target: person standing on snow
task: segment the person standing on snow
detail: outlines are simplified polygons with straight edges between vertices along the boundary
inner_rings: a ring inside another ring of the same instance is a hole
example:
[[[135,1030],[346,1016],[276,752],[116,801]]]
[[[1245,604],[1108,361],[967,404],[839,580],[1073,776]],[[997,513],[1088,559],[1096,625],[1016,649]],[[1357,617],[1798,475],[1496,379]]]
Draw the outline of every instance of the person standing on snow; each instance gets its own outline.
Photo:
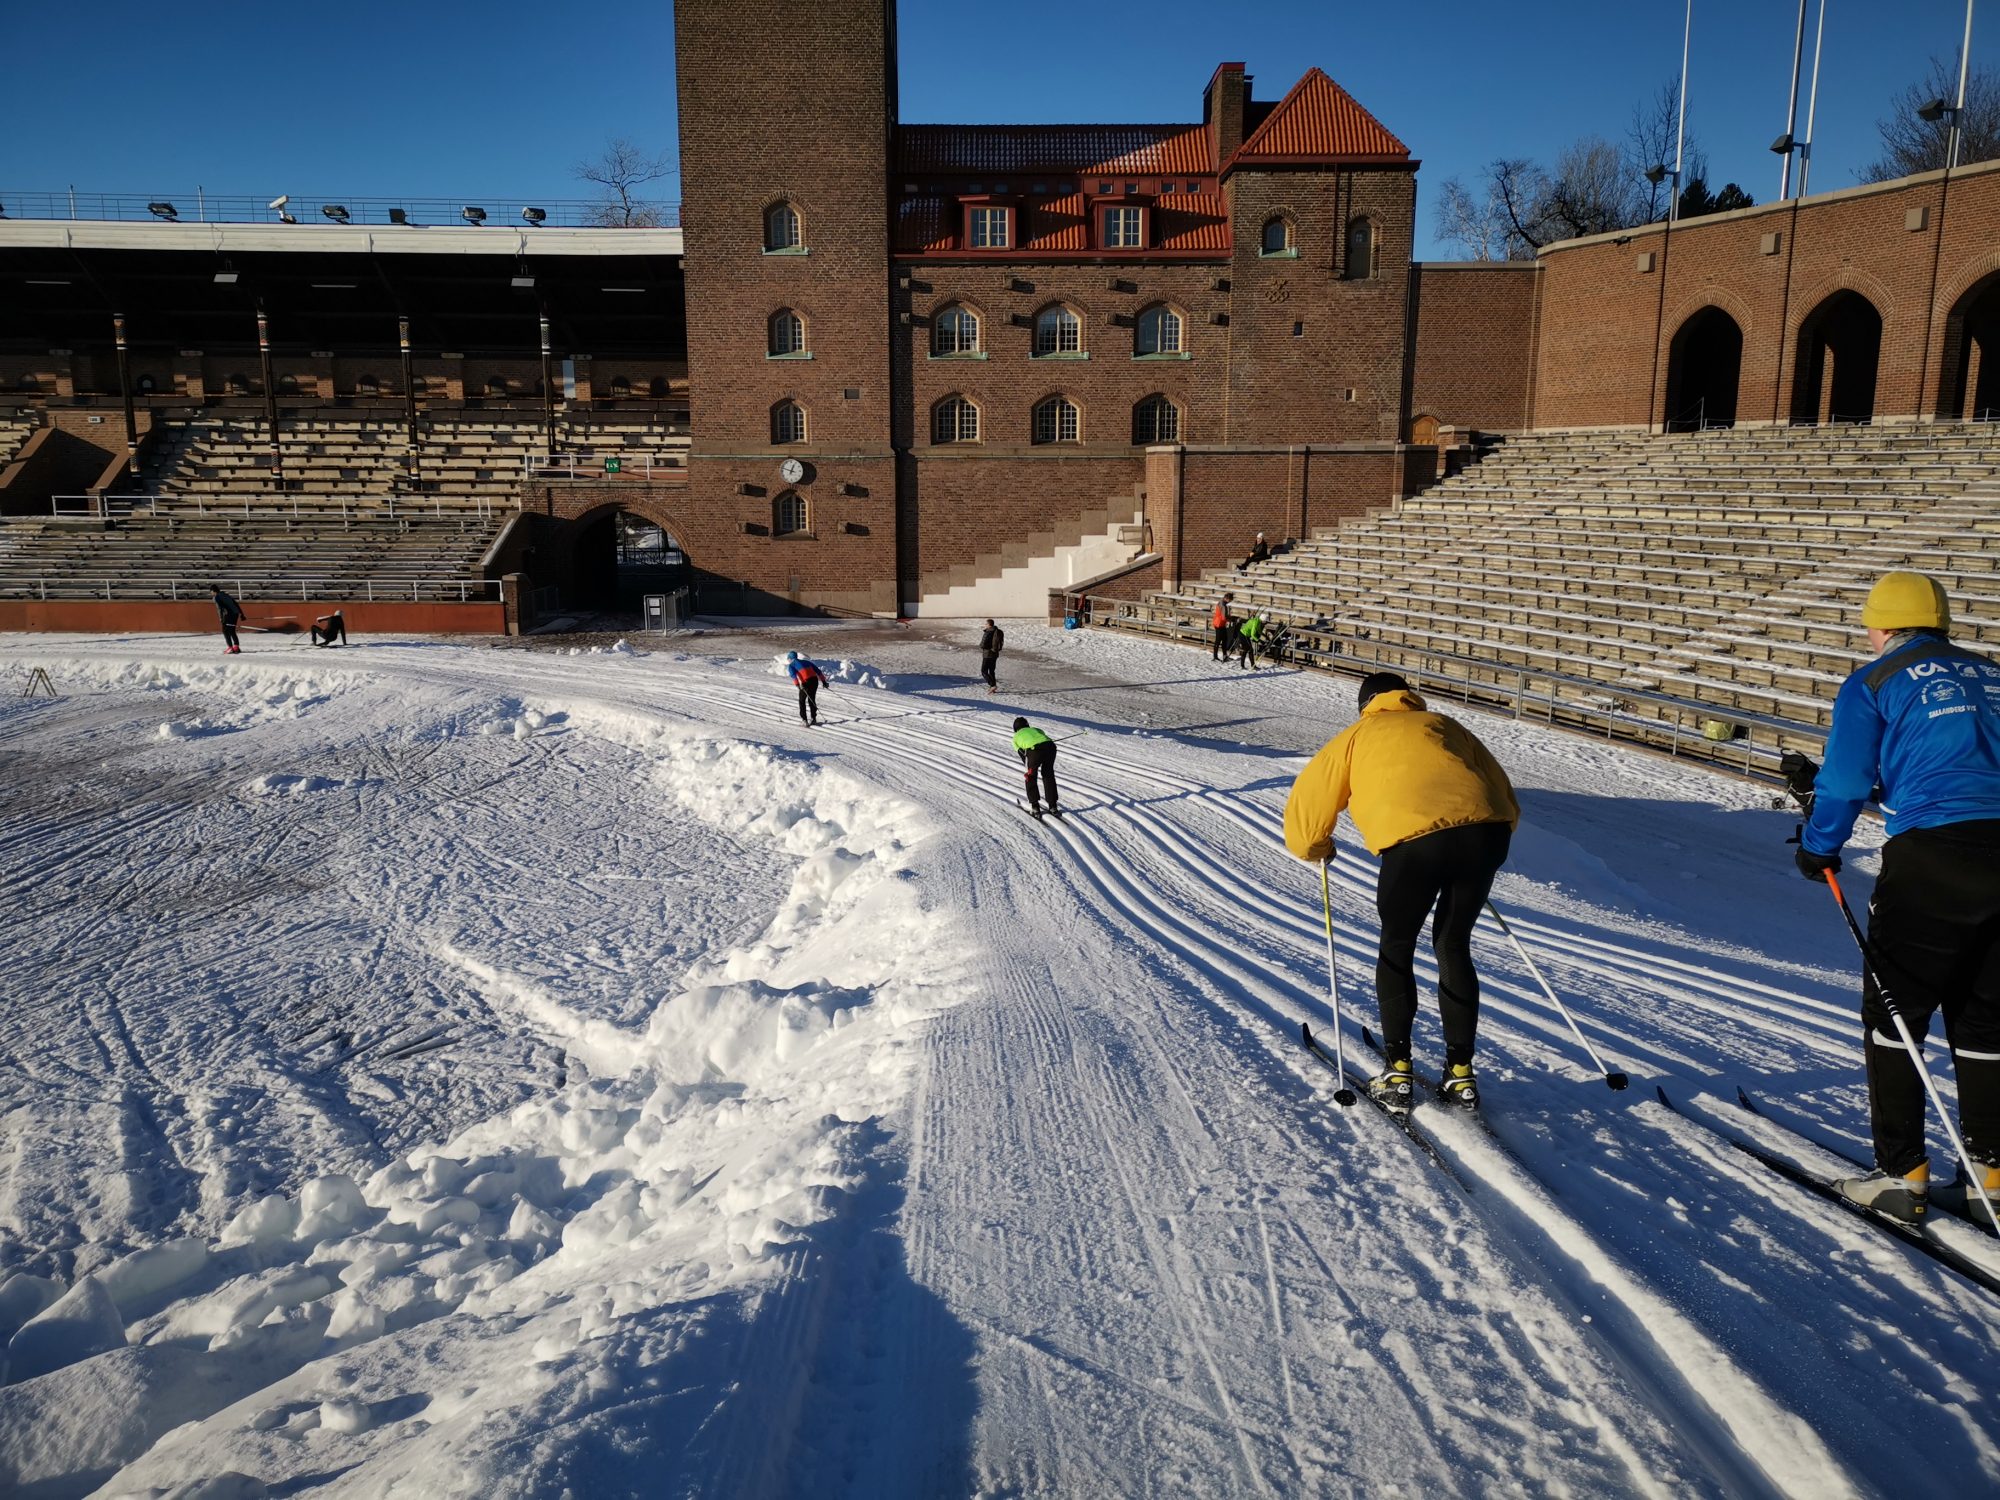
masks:
[[[1264,630],[1264,622],[1260,612],[1253,609],[1238,628],[1236,634],[1239,645],[1238,662],[1239,668],[1246,666],[1253,671],[1257,669],[1256,652]]]
[[[1058,791],[1054,770],[1056,744],[1048,734],[1032,726],[1025,717],[1016,717],[1013,722],[1013,745],[1025,767],[1025,787],[1030,813],[1037,817],[1041,817],[1041,793],[1045,792],[1049,812],[1059,815]],[[1039,774],[1040,788],[1036,785]]]
[[[1233,626],[1228,606],[1233,602],[1233,593],[1225,593],[1214,607],[1211,617],[1211,626],[1213,631],[1212,660],[1225,661],[1232,645]]]
[[[2000,664],[1949,641],[1949,603],[1943,587],[1926,575],[1901,571],[1885,574],[1867,596],[1861,615],[1875,659],[1849,676],[1838,691],[1822,767],[1818,768],[1795,860],[1802,874],[1819,882],[1841,867],[1840,853],[1863,806],[1879,788],[1889,834],[1869,911],[1868,932],[1872,961],[1864,975],[1862,1017],[1876,1170],[1837,1184],[1844,1197],[1908,1222],[1920,1222],[1933,1200],[1962,1212],[1978,1203],[1963,1181],[1931,1192],[1924,1137],[1925,1095],[1918,1070],[1889,1016],[1892,1002],[1920,1046],[1934,1012],[1942,1009],[1959,1089],[1963,1143],[1989,1195],[2000,1195]]]
[[[236,624],[243,618],[243,611],[239,602],[217,585],[211,585],[211,595],[219,613],[221,628],[226,644],[225,654],[241,654]]]
[[[798,708],[802,723],[815,727],[818,723],[816,700],[818,688],[825,679],[824,672],[808,659],[803,658],[795,651],[787,651],[786,666],[788,674],[798,690]]]
[[[1479,1101],[1473,1071],[1480,992],[1469,939],[1519,820],[1519,807],[1507,775],[1483,744],[1464,726],[1428,709],[1400,674],[1378,671],[1360,682],[1358,721],[1317,753],[1295,780],[1285,811],[1285,844],[1298,858],[1319,863],[1334,856],[1333,830],[1344,808],[1369,849],[1381,857],[1376,901],[1382,928],[1375,976],[1387,1068],[1368,1084],[1370,1095],[1396,1113],[1409,1110],[1413,1094],[1412,1031],[1418,1004],[1413,959],[1424,921],[1437,908],[1431,940],[1439,965],[1439,1001],[1446,1046],[1443,1097],[1471,1107]]]
[[[981,656],[981,675],[987,685],[989,694],[997,692],[996,668],[998,659],[1004,644],[1004,631],[989,617],[985,622],[979,645]]]

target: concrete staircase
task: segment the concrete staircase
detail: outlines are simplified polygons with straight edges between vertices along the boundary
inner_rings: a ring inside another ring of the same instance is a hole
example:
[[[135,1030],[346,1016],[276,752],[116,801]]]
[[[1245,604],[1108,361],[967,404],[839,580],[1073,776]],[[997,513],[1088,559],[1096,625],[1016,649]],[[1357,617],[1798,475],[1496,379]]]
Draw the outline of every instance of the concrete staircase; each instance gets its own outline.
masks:
[[[1046,617],[1048,592],[1112,569],[1140,554],[1143,547],[1143,507],[1137,499],[1116,498],[1050,532],[1033,533],[972,561],[927,577],[917,611],[921,618]]]

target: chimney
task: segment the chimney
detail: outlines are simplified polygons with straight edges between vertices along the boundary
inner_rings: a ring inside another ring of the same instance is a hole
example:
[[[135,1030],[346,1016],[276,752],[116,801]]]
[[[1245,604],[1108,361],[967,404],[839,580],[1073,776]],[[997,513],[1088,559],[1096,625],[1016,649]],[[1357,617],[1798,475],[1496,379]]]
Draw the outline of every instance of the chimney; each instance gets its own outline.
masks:
[[[1244,122],[1250,95],[1250,78],[1241,62],[1224,62],[1218,66],[1204,93],[1204,120],[1207,125],[1216,168],[1220,169],[1226,160],[1242,143],[1245,135]]]

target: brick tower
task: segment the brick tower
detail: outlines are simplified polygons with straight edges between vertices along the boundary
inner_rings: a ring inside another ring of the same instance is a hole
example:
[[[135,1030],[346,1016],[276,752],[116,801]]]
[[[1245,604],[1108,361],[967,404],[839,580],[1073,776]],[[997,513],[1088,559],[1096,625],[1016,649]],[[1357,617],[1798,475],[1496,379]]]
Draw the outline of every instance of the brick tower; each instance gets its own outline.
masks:
[[[692,563],[710,578],[745,582],[745,609],[782,609],[789,603],[847,611],[895,611],[896,488],[891,436],[887,179],[896,114],[894,0],[676,0],[675,18],[692,428],[689,507],[716,542]],[[711,607],[731,607],[724,587]]]

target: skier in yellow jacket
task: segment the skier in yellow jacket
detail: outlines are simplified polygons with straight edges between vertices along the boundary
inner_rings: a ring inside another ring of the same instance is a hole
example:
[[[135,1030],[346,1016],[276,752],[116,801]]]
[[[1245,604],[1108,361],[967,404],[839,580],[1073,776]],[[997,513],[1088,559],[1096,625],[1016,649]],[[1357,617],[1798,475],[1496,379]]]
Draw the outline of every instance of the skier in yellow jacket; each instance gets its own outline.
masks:
[[[1445,1098],[1475,1106],[1478,1096],[1473,1072],[1479,993],[1470,944],[1471,933],[1520,818],[1510,779],[1491,754],[1463,725],[1428,709],[1404,678],[1392,672],[1377,672],[1359,684],[1360,719],[1320,751],[1295,780],[1285,811],[1285,843],[1298,858],[1316,862],[1334,857],[1333,831],[1342,809],[1348,810],[1362,839],[1380,859],[1377,900],[1381,926],[1376,982],[1387,1067],[1369,1086],[1371,1094],[1392,1111],[1408,1110],[1412,1096],[1411,1039],[1417,1004],[1413,959],[1423,923],[1436,907],[1432,941],[1439,965],[1439,999],[1446,1045]]]

